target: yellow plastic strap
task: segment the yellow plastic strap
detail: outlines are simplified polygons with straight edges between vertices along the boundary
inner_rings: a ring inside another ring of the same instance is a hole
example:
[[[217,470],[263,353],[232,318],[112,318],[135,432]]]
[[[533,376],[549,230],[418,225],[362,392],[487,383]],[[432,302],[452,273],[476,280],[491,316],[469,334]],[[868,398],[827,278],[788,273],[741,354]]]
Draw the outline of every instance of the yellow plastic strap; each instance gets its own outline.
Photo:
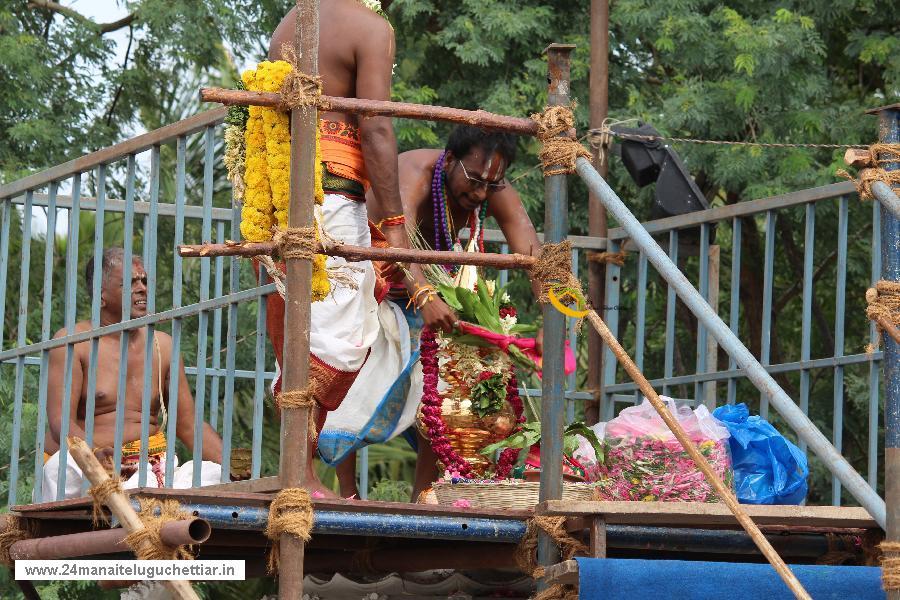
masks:
[[[563,304],[560,298],[552,288],[548,292],[548,297],[552,306],[563,314],[570,317],[579,319],[584,317],[588,314],[589,310],[574,310]],[[575,297],[576,302],[579,307],[583,306],[583,301]],[[571,292],[566,291],[562,296],[564,298],[567,296],[572,296]]]

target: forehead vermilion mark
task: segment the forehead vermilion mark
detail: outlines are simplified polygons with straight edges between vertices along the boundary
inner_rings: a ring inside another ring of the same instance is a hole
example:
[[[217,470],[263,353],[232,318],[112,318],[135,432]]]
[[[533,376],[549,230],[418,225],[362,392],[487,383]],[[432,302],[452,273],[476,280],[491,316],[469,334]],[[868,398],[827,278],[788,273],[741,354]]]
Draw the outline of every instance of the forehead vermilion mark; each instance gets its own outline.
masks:
[[[485,163],[484,169],[480,176],[483,181],[493,182],[497,180],[499,174],[505,169],[505,161],[498,151],[490,156]]]

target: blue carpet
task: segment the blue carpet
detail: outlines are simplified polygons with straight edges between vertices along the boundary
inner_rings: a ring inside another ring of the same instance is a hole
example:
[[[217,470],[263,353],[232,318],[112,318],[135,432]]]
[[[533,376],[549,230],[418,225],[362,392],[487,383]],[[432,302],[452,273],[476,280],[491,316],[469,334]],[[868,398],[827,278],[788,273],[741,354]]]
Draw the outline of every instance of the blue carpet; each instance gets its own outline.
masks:
[[[760,600],[791,599],[795,598],[772,567],[766,564],[657,560],[576,558],[579,565],[579,600],[631,600],[641,598],[657,600]],[[882,600],[887,597],[881,587],[879,567],[794,565],[790,567],[814,600]]]

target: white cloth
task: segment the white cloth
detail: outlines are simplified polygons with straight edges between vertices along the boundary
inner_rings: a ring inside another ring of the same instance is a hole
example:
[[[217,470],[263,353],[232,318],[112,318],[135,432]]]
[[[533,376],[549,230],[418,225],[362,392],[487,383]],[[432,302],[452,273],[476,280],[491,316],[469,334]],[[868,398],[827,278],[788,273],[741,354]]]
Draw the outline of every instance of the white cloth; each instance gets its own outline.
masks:
[[[320,360],[341,371],[357,371],[362,365],[379,333],[378,304],[374,297],[376,277],[371,261],[349,263],[341,257],[328,257],[326,264],[328,269],[341,269],[353,278],[357,286],[356,290],[332,282],[332,290],[329,296],[311,305],[310,351]],[[367,247],[372,245],[365,203],[349,199],[339,194],[326,194],[319,213],[323,227],[327,235],[335,240],[346,244]]]
[[[334,411],[329,412],[318,442],[319,455],[330,464],[337,464],[350,452],[365,445],[384,442],[404,432],[414,423],[423,388],[421,365],[413,352],[410,327],[402,309],[392,301],[383,301],[378,309],[379,331],[368,358],[340,406]]]
[[[44,465],[43,471],[41,495],[40,499],[33,498],[33,502],[51,502],[57,499],[60,452],[56,451]],[[85,476],[70,453],[66,461],[65,490],[64,499],[80,497],[84,495],[82,491]],[[175,468],[172,488],[177,489],[186,489],[192,487],[194,461],[189,461],[179,467],[177,455],[174,462]],[[221,465],[210,461],[202,461],[201,468],[201,486],[217,484],[221,482]],[[131,489],[139,487],[139,473],[135,472],[130,478],[123,482],[123,489]],[[159,487],[156,477],[148,463],[145,487]],[[161,457],[161,470],[165,475],[165,452]]]

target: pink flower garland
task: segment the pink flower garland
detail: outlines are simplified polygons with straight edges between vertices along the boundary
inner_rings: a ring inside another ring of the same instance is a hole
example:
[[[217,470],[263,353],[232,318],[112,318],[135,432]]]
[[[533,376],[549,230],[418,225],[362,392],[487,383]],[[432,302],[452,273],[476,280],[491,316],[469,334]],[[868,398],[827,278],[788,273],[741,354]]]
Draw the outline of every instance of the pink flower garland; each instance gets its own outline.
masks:
[[[474,478],[475,474],[469,463],[459,456],[446,438],[446,427],[441,416],[442,400],[437,391],[439,373],[437,352],[438,348],[435,333],[426,326],[421,333],[421,361],[423,372],[423,422],[428,432],[431,445],[438,459],[449,471],[458,473],[462,478]],[[507,400],[513,408],[517,424],[524,422],[523,405],[518,393],[518,383],[512,366],[511,375],[507,387]],[[495,478],[506,479],[519,456],[519,449],[508,448],[501,452],[496,471]]]
[[[424,327],[421,333],[421,361],[423,372],[423,390],[422,405],[423,422],[427,429],[432,448],[439,461],[451,472],[458,472],[460,476],[471,478],[475,475],[470,465],[455,451],[446,438],[446,428],[441,416],[442,401],[437,391],[438,376],[439,374],[437,352],[438,347],[435,334],[430,328]]]

